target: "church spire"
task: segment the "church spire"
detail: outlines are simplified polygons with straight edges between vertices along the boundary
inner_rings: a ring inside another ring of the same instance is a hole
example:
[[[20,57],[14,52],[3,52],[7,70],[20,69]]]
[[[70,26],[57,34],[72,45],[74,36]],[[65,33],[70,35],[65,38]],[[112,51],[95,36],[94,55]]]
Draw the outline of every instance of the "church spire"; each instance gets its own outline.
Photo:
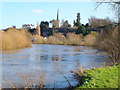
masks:
[[[57,21],[59,21],[59,8],[57,11]]]

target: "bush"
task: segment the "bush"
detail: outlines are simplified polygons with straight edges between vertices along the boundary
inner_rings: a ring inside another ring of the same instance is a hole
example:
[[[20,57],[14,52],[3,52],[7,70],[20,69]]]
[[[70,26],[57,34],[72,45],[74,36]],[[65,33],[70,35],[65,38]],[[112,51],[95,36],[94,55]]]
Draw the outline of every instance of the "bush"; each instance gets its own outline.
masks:
[[[79,26],[76,32],[76,34],[81,34],[86,35],[87,33],[87,32],[84,26]]]
[[[91,33],[85,36],[84,39],[84,45],[87,46],[94,46],[96,39],[97,33],[95,32],[91,32]]]
[[[110,59],[110,63],[114,63],[115,64],[119,62],[120,62],[120,59],[119,48],[120,47],[119,44],[118,40],[119,42],[118,29],[118,25],[114,30],[112,27],[108,29],[110,30],[106,30],[109,32],[101,32],[98,36],[95,44],[97,48],[107,52],[108,55]]]
[[[8,29],[6,32],[2,32],[2,50],[7,50],[16,49],[23,48],[31,46],[31,44],[30,37],[31,37],[30,33],[26,32],[28,31],[13,29],[15,28],[10,28],[12,29]]]
[[[54,33],[53,36],[49,36],[47,40],[44,40],[46,44],[50,44],[63,45],[63,44],[66,45],[83,45],[82,36],[83,35],[79,35],[72,33],[68,33],[66,36],[66,37],[61,33]]]
[[[48,39],[44,42],[50,44],[55,44],[60,45],[58,44],[62,45],[60,44],[66,44],[66,40],[65,36],[61,33],[54,33],[53,36],[48,37]]]
[[[67,44],[72,45],[83,45],[83,41],[81,37],[79,37],[81,36],[73,33],[68,33],[66,36],[67,40]]]
[[[2,50],[2,30],[0,30],[0,50]]]
[[[44,38],[38,35],[36,35],[31,38],[34,38],[33,43],[34,44],[43,44],[44,42]]]

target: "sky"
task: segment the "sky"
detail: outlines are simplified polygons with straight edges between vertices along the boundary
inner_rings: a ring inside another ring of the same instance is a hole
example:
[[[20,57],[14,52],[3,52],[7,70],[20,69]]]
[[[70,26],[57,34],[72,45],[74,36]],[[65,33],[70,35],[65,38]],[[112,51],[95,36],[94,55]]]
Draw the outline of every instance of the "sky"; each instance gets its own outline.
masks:
[[[112,19],[114,18],[114,14],[110,7],[108,5],[104,4],[99,7],[95,11],[96,3],[94,2],[90,2],[91,1],[87,2],[4,2],[0,3],[0,18],[1,20],[0,25],[0,29],[4,29],[10,27],[12,27],[14,24],[17,28],[21,28],[23,24],[32,24],[36,25],[38,21],[40,23],[42,21],[49,21],[57,18],[57,9],[59,9],[59,18],[61,22],[64,18],[64,20],[68,20],[68,22],[72,25],[73,25],[73,21],[76,20],[77,13],[79,12],[80,14],[81,19],[81,23],[84,24],[88,23],[88,19],[92,16],[94,16],[98,18],[103,18],[110,17],[108,18]]]

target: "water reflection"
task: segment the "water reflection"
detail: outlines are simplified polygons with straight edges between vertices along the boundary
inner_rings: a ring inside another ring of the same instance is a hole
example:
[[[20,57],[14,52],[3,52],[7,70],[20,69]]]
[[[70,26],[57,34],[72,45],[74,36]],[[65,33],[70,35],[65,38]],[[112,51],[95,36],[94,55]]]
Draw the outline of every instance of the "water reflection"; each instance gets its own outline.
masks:
[[[60,55],[52,55],[52,61],[60,61],[61,59]]]
[[[25,74],[23,75],[32,75],[28,77],[25,78],[30,79],[30,77],[32,81],[37,80],[39,77],[39,81],[41,79],[39,76],[43,75],[44,76],[44,80],[46,80],[45,85],[45,87],[53,88],[54,87],[63,87],[61,88],[67,87],[69,86],[68,81],[67,83],[65,76],[70,81],[73,86],[77,84],[76,80],[74,80],[72,71],[76,70],[79,65],[81,65],[86,68],[97,67],[101,66],[103,62],[107,61],[107,57],[104,56],[97,53],[99,51],[89,47],[66,46],[58,45],[40,45],[32,44],[34,45],[30,48],[23,49],[17,50],[8,51],[4,51],[2,55],[2,67],[3,71],[2,72],[3,76],[8,75],[5,77],[7,81],[8,80],[16,82],[22,81],[19,75]],[[2,84],[4,85],[2,86],[9,87],[9,84]]]

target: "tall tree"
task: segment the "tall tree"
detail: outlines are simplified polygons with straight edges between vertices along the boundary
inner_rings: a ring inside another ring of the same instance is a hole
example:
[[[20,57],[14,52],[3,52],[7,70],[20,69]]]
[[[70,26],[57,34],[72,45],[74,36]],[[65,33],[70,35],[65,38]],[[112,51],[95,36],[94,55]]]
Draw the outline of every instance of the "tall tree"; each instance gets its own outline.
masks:
[[[80,26],[80,13],[77,13],[77,21],[76,19],[77,23],[76,21],[76,26]]]
[[[73,26],[78,26],[78,28],[81,24],[80,23],[80,13],[77,13],[77,18],[75,23],[75,19],[73,23],[75,25]]]
[[[41,21],[40,25],[41,31],[41,36],[43,36],[43,31],[47,30],[49,27],[49,23],[46,21]]]
[[[40,26],[42,30],[47,30],[45,29],[49,28],[49,23],[46,21],[41,21],[41,22]]]
[[[80,13],[77,13],[77,22],[80,22]]]
[[[63,23],[63,27],[66,28],[71,27],[71,26],[68,22],[68,20],[67,20]]]
[[[75,27],[76,25],[76,23],[74,19],[73,24]]]
[[[84,26],[81,25],[81,27],[80,25],[76,31],[76,34],[81,34],[86,35],[87,33],[87,32]]]

